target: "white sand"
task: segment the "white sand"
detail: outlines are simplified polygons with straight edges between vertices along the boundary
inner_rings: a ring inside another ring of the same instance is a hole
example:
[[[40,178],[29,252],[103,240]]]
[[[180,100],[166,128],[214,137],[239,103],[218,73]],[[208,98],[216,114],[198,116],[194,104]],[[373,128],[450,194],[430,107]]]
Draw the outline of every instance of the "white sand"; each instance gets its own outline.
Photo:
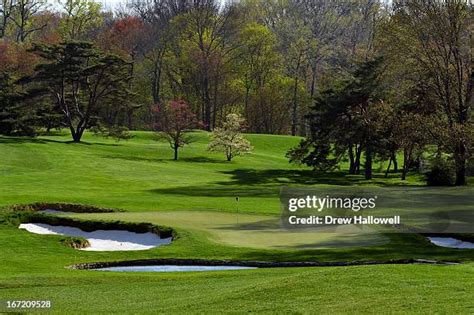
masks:
[[[441,247],[455,248],[464,249],[474,249],[474,243],[459,240],[454,238],[448,237],[428,237],[429,240],[434,244]]]
[[[84,238],[88,240],[91,246],[80,250],[95,251],[121,251],[144,250],[150,249],[162,245],[171,244],[171,238],[160,239],[160,237],[153,233],[138,233],[120,230],[98,230],[91,232],[86,232],[74,227],[60,226],[55,226],[39,223],[29,223],[25,224],[20,224],[19,228],[24,229],[32,233],[50,235],[65,235]]]

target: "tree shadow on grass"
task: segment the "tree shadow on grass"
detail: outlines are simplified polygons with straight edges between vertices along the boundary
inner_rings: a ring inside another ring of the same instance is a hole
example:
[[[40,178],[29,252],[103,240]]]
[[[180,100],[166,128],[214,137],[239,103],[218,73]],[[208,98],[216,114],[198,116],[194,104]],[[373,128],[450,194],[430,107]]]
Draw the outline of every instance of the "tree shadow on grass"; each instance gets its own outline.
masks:
[[[215,159],[200,156],[198,157],[183,157],[176,161],[172,157],[166,158],[151,157],[128,155],[105,155],[102,157],[109,159],[116,159],[130,161],[145,162],[176,163],[184,162],[191,163],[209,163],[222,164],[226,163],[226,161]]]
[[[93,146],[101,146],[114,147],[118,147],[122,145],[119,143],[111,143],[93,142],[94,143],[83,141],[79,142],[69,141],[65,141],[61,143],[68,144],[80,145]]]
[[[66,143],[63,141],[48,139],[33,138],[27,137],[0,137],[0,144],[18,144],[33,143],[37,144],[58,143]]]
[[[137,155],[136,156],[132,155],[112,155],[108,154],[106,155],[102,155],[103,158],[117,160],[129,161],[138,162],[167,162],[171,160],[173,159],[165,159],[152,157],[148,157]]]
[[[116,147],[121,145],[117,143],[104,143],[96,142],[92,143],[84,141],[79,142],[75,142],[71,140],[63,141],[58,140],[41,138],[27,137],[10,137],[2,136],[0,139],[0,144],[24,144],[28,143],[41,144],[55,143],[62,144],[85,145],[112,146]]]
[[[343,172],[323,173],[319,173],[309,170],[286,170],[276,169],[266,170],[236,169],[238,170],[222,171],[221,173],[232,176],[229,181],[223,181],[212,183],[208,186],[203,185],[197,186],[186,186],[169,188],[153,189],[152,192],[162,194],[169,194],[189,196],[218,197],[278,197],[281,188],[288,185],[303,186],[310,188],[314,185],[335,185],[348,187],[353,186],[371,184],[383,187],[397,187],[410,186],[405,183],[391,182],[387,182],[383,175],[375,176],[373,180],[368,181],[361,175],[348,175]]]
[[[155,189],[150,190],[151,192],[159,194],[163,194],[180,195],[196,197],[278,197],[280,187],[261,187],[257,188],[245,187],[230,187],[198,186],[182,186],[182,187]]]
[[[208,163],[225,164],[230,163],[222,159],[218,159],[210,158],[202,156],[197,156],[199,157],[186,157],[180,158],[180,161],[188,162],[193,163]]]
[[[242,255],[241,259],[250,260],[289,261],[367,261],[395,259],[423,259],[445,261],[474,261],[474,254],[468,250],[460,250],[438,247],[432,244],[423,236],[416,234],[384,234],[390,239],[389,243],[382,245],[354,247],[347,247],[324,249],[310,249],[303,246],[297,245],[293,247],[285,247],[286,251],[260,251],[256,250],[250,251]],[[287,251],[292,248],[295,251]]]
[[[227,171],[223,171],[224,174],[231,175],[231,181],[219,182],[216,184],[223,185],[246,185],[251,186],[268,184],[283,185],[337,185],[342,186],[361,185],[372,184],[382,186],[411,186],[414,185],[406,182],[397,182],[389,181],[395,177],[393,176],[387,179],[382,175],[375,174],[372,180],[366,180],[363,175],[350,175],[345,172],[338,172],[322,173],[309,170],[288,170],[276,169],[264,170],[242,169]]]

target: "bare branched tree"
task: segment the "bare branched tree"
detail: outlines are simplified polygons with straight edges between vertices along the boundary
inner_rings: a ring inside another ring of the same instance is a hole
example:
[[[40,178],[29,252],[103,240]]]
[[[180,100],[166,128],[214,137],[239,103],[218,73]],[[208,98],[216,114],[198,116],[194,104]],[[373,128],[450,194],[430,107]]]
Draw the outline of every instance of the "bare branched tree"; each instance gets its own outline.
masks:
[[[38,25],[34,23],[34,19],[36,15],[40,14],[47,6],[46,2],[42,0],[18,0],[15,5],[13,12],[10,16],[10,18],[16,27],[16,38],[17,42],[24,42],[27,38],[29,36],[35,32],[40,31],[48,25],[46,23],[42,23]]]

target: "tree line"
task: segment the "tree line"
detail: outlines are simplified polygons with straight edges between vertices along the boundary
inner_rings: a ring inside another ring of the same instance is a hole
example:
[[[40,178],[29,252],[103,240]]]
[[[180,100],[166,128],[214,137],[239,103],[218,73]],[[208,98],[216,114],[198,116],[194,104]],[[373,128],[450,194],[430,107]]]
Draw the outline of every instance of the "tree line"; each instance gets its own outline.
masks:
[[[401,175],[403,179],[428,146],[435,147],[437,159],[452,158],[456,185],[465,185],[473,138],[471,112],[473,82],[472,61],[473,6],[467,0],[425,0],[407,1],[249,0],[222,2],[215,0],[134,0],[110,11],[92,0],[61,0],[53,6],[42,0],[0,0],[0,134],[34,134],[39,131],[67,127],[75,141],[79,141],[85,129],[91,129],[106,136],[127,137],[127,129],[155,129],[157,112],[164,115],[169,103],[186,102],[202,129],[212,130],[223,125],[228,115],[235,113],[244,117],[247,132],[300,135],[306,138],[288,154],[290,160],[309,165],[320,170],[331,170],[347,158],[351,175],[362,172],[370,180],[374,160],[387,160],[389,168],[399,169],[398,153],[402,152]]]

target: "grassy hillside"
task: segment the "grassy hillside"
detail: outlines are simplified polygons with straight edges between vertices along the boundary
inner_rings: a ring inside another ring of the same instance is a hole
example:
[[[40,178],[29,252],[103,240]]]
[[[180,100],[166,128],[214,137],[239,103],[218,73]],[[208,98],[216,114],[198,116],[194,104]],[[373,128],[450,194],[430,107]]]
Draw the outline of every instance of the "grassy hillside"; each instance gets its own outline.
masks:
[[[0,199],[0,204],[25,203],[36,201],[51,201],[74,202],[135,210],[209,209],[214,210],[235,210],[235,196],[241,196],[241,210],[261,212],[275,212],[279,209],[276,197],[280,187],[274,184],[285,178],[285,172],[296,168],[289,164],[284,155],[286,150],[297,143],[299,139],[282,136],[248,136],[256,148],[251,155],[227,163],[223,155],[207,153],[206,148],[208,140],[208,133],[195,133],[196,142],[181,150],[179,161],[172,161],[172,152],[167,144],[154,141],[152,133],[136,132],[132,140],[117,142],[90,135],[86,135],[84,144],[67,143],[69,136],[43,137],[33,140],[21,140],[10,138],[0,138],[3,161],[0,166],[0,184],[4,193]],[[251,179],[262,178],[269,183],[262,183],[255,182]]]
[[[341,173],[317,176],[308,168],[290,165],[284,154],[299,142],[298,138],[286,136],[258,135],[246,135],[255,147],[254,152],[244,157],[237,157],[233,162],[227,162],[222,154],[206,152],[209,134],[203,132],[195,133],[196,142],[181,150],[179,161],[172,161],[172,152],[167,144],[154,141],[152,133],[135,131],[133,140],[117,142],[87,133],[82,144],[68,142],[70,137],[67,133],[56,136],[20,139],[0,137],[0,150],[2,158],[0,165],[0,186],[2,190],[0,205],[45,201],[90,204],[136,211],[165,210],[207,210],[234,211],[236,207],[235,197],[240,197],[239,210],[257,213],[279,213],[278,194],[282,185],[324,185],[329,184],[368,184],[361,176],[346,176]],[[380,174],[368,183],[401,184],[397,174],[386,181]],[[412,176],[407,184],[419,184],[418,177]]]
[[[95,252],[79,251],[62,245],[60,236],[35,235],[18,229],[14,213],[0,209],[0,299],[29,299],[52,300],[54,313],[102,313],[114,311],[123,313],[190,312],[258,312],[303,313],[315,310],[322,313],[371,312],[473,313],[474,309],[472,276],[474,256],[473,250],[460,250],[436,247],[420,236],[372,233],[352,235],[346,234],[284,231],[278,225],[280,187],[284,185],[372,184],[387,186],[401,184],[397,175],[385,180],[379,172],[373,181],[365,182],[361,176],[347,176],[338,172],[328,175],[317,175],[308,169],[289,164],[284,154],[287,150],[298,143],[298,138],[282,136],[246,135],[255,147],[254,153],[228,163],[222,155],[206,152],[208,133],[195,133],[196,142],[182,150],[179,161],[172,161],[172,153],[167,144],[154,142],[152,133],[135,132],[132,140],[118,143],[88,134],[82,144],[67,143],[69,136],[64,134],[34,139],[0,138],[0,206],[38,202],[69,202],[124,209],[128,211],[117,213],[73,214],[77,218],[147,222],[174,227],[180,237],[170,245],[145,251],[127,252]],[[285,268],[193,273],[118,273],[65,269],[67,265],[85,262],[153,258],[157,257],[291,261],[338,261],[413,258],[464,261],[463,265],[443,266],[409,265],[309,268]],[[421,185],[420,176],[412,176],[407,184]],[[240,196],[239,213],[236,208],[235,196]]]

